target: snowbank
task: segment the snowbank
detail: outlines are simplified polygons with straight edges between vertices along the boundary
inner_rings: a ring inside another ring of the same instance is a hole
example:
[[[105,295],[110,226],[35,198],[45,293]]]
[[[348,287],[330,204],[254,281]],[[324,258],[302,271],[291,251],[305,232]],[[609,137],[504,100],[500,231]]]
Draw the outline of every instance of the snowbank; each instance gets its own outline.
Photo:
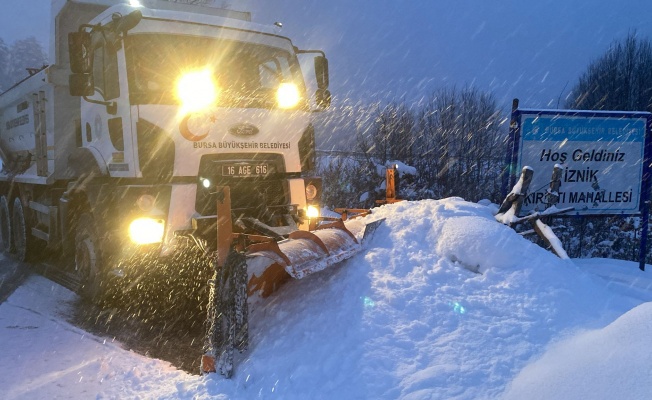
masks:
[[[591,273],[597,266],[561,259],[522,238],[511,229],[496,222],[490,208],[454,198],[435,201],[403,202],[378,208],[369,219],[386,218],[365,252],[341,265],[299,281],[292,281],[250,316],[251,349],[239,359],[233,379],[193,376],[173,369],[169,364],[124,351],[118,345],[90,336],[65,322],[50,301],[71,301],[72,294],[38,277],[0,306],[0,341],[5,355],[0,362],[0,388],[12,398],[99,397],[266,399],[477,399],[501,397],[514,380],[507,395],[519,398],[520,391],[567,379],[553,374],[538,382],[537,374],[563,361],[564,346],[545,351],[551,344],[568,338],[571,349],[582,348],[585,353],[602,341],[616,365],[649,363],[650,345],[642,339],[623,345],[617,339],[619,329],[649,329],[649,325],[634,326],[634,320],[646,317],[651,307],[637,308],[611,325],[614,320],[642,302],[651,300],[648,273],[632,293],[622,284],[613,284],[607,269],[597,275]],[[619,281],[628,282],[638,270],[633,263],[621,263]],[[626,380],[610,383],[622,393],[638,395]],[[573,362],[576,368],[594,358],[578,356]],[[594,330],[594,336],[573,338],[579,331]],[[588,368],[587,374],[609,373]]]
[[[609,400],[622,398],[648,400],[652,393],[652,382],[650,378],[650,370],[652,363],[652,303],[645,303],[628,312],[604,329],[590,331],[579,334],[552,346],[541,359],[525,367],[518,375],[505,395],[504,399],[554,400],[577,399]]]

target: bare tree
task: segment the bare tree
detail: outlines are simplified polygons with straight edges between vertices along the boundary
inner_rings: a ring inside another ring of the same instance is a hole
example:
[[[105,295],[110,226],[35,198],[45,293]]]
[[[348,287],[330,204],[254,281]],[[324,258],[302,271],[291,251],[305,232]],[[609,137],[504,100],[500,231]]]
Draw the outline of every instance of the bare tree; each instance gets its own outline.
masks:
[[[640,37],[634,32],[628,34],[624,39],[614,41],[602,56],[591,62],[579,78],[566,102],[566,107],[572,109],[643,111],[652,111],[652,45],[649,39]],[[592,256],[636,259],[637,253],[632,250],[637,248],[638,241],[634,227],[622,229],[626,225],[622,216],[612,218],[596,217],[587,217],[580,219],[567,219],[562,221],[565,227],[560,236],[572,257],[580,257]],[[594,243],[611,243],[606,249]]]
[[[356,108],[355,118],[365,122],[358,125],[355,158],[347,160],[330,155],[321,159],[319,174],[323,176],[327,203],[343,206],[372,205],[374,195],[381,194],[378,189],[384,178],[382,167],[389,161],[398,160],[416,168],[418,176],[401,180],[402,195],[409,193],[408,198],[440,198],[452,196],[459,196],[471,201],[488,198],[496,202],[500,201],[500,174],[504,165],[504,140],[507,134],[507,128],[493,95],[471,87],[460,89],[453,87],[437,90],[423,103],[409,106],[404,103],[377,104],[369,108]],[[370,196],[362,200],[355,197],[367,192]]]
[[[4,41],[5,40],[0,39],[0,93],[9,88],[12,83],[12,79],[10,79],[9,63],[10,57],[10,53],[9,48]]]
[[[6,46],[5,42],[0,39],[0,87],[3,91],[8,89],[16,83],[30,75],[30,71],[36,71],[41,69],[47,64],[47,57],[41,45],[34,36],[15,41],[10,48]]]
[[[361,166],[384,164],[388,161],[398,160],[417,168],[416,182],[409,182],[415,198],[439,198],[457,195],[473,202],[485,197],[495,201],[500,201],[500,173],[503,166],[504,149],[503,140],[506,135],[506,129],[501,118],[499,109],[492,95],[470,87],[460,90],[454,87],[437,90],[425,103],[410,107],[403,103],[377,104],[371,112],[373,122],[370,128],[358,133],[357,144],[358,152],[366,155],[366,160]],[[363,174],[348,176],[353,179],[361,179]],[[367,177],[367,187],[375,184]]]
[[[323,191],[322,201],[325,205],[332,208],[339,207],[362,207],[366,208],[374,205],[374,201],[376,197],[375,189],[381,182],[373,164],[345,155],[332,155],[330,156],[325,156],[320,159],[318,175],[322,177],[324,186],[327,189]]]
[[[621,110],[638,111],[652,111],[652,45],[648,39],[637,37],[636,33],[630,33],[624,40],[613,42],[609,49],[599,58],[591,63],[575,85],[567,102],[566,107],[574,109]]]
[[[500,111],[493,96],[470,87],[459,90],[455,87],[442,89],[434,93],[422,109],[418,121],[418,132],[414,155],[415,165],[419,171],[418,186],[425,188],[436,197],[461,196],[468,200],[479,200],[485,196],[497,201],[500,187],[499,176],[503,161],[504,150],[502,144],[504,132]]]
[[[415,114],[403,103],[392,103],[384,106],[377,103],[373,112],[373,123],[371,127],[358,141],[358,149],[379,161],[383,163],[391,160],[399,160],[408,163],[412,163],[413,145],[416,137],[415,132]]]

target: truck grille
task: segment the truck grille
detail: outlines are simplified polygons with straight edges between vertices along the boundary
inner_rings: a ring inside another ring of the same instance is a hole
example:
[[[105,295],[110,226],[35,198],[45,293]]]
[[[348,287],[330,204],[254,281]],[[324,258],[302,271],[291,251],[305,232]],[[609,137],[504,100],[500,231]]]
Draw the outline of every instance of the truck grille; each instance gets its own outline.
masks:
[[[259,219],[264,222],[269,219],[269,214],[288,205],[289,201],[287,181],[284,175],[284,167],[282,156],[274,154],[251,154],[245,155],[231,154],[229,155],[209,155],[203,157],[200,164],[199,179],[196,202],[196,210],[203,216],[215,215],[217,202],[221,196],[215,188],[219,186],[229,186],[231,195],[231,206],[234,218],[246,217]],[[224,176],[224,170],[234,165],[247,166],[259,166],[263,165],[269,168],[266,174],[258,174],[254,176]],[[208,179],[211,185],[207,188],[203,186],[203,179]]]

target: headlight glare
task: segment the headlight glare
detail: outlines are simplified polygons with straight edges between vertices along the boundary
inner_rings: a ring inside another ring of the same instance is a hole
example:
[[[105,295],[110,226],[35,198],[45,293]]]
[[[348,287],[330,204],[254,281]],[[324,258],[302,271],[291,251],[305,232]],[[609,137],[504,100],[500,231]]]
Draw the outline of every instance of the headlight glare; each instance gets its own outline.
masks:
[[[311,205],[309,205],[306,210],[306,216],[310,219],[314,219],[319,217],[320,215],[320,213],[319,208]]]
[[[132,242],[138,245],[152,244],[161,242],[163,239],[165,225],[164,220],[145,217],[139,218],[132,221],[129,227],[129,236]]]
[[[294,83],[286,83],[288,82],[280,84],[277,90],[276,97],[279,108],[288,109],[293,108],[298,105],[301,98],[298,88]]]
[[[184,113],[197,112],[202,110],[208,107],[216,101],[218,95],[218,91],[215,83],[212,77],[212,73],[210,69],[206,69],[188,72],[182,75],[178,80],[176,85],[177,93],[177,97],[182,106]]]

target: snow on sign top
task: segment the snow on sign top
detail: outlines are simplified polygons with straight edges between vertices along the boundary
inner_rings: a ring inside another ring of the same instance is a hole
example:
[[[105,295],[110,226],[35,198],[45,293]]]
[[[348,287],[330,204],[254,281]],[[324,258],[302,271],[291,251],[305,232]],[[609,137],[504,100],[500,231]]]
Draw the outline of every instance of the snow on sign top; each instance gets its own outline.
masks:
[[[517,164],[531,166],[535,172],[528,195],[521,209],[525,212],[546,209],[546,195],[555,165],[560,165],[562,169],[558,208],[574,207],[577,214],[587,215],[606,214],[634,214],[639,213],[645,144],[651,113],[641,113],[582,111],[516,110],[519,120],[517,138],[520,138]]]

